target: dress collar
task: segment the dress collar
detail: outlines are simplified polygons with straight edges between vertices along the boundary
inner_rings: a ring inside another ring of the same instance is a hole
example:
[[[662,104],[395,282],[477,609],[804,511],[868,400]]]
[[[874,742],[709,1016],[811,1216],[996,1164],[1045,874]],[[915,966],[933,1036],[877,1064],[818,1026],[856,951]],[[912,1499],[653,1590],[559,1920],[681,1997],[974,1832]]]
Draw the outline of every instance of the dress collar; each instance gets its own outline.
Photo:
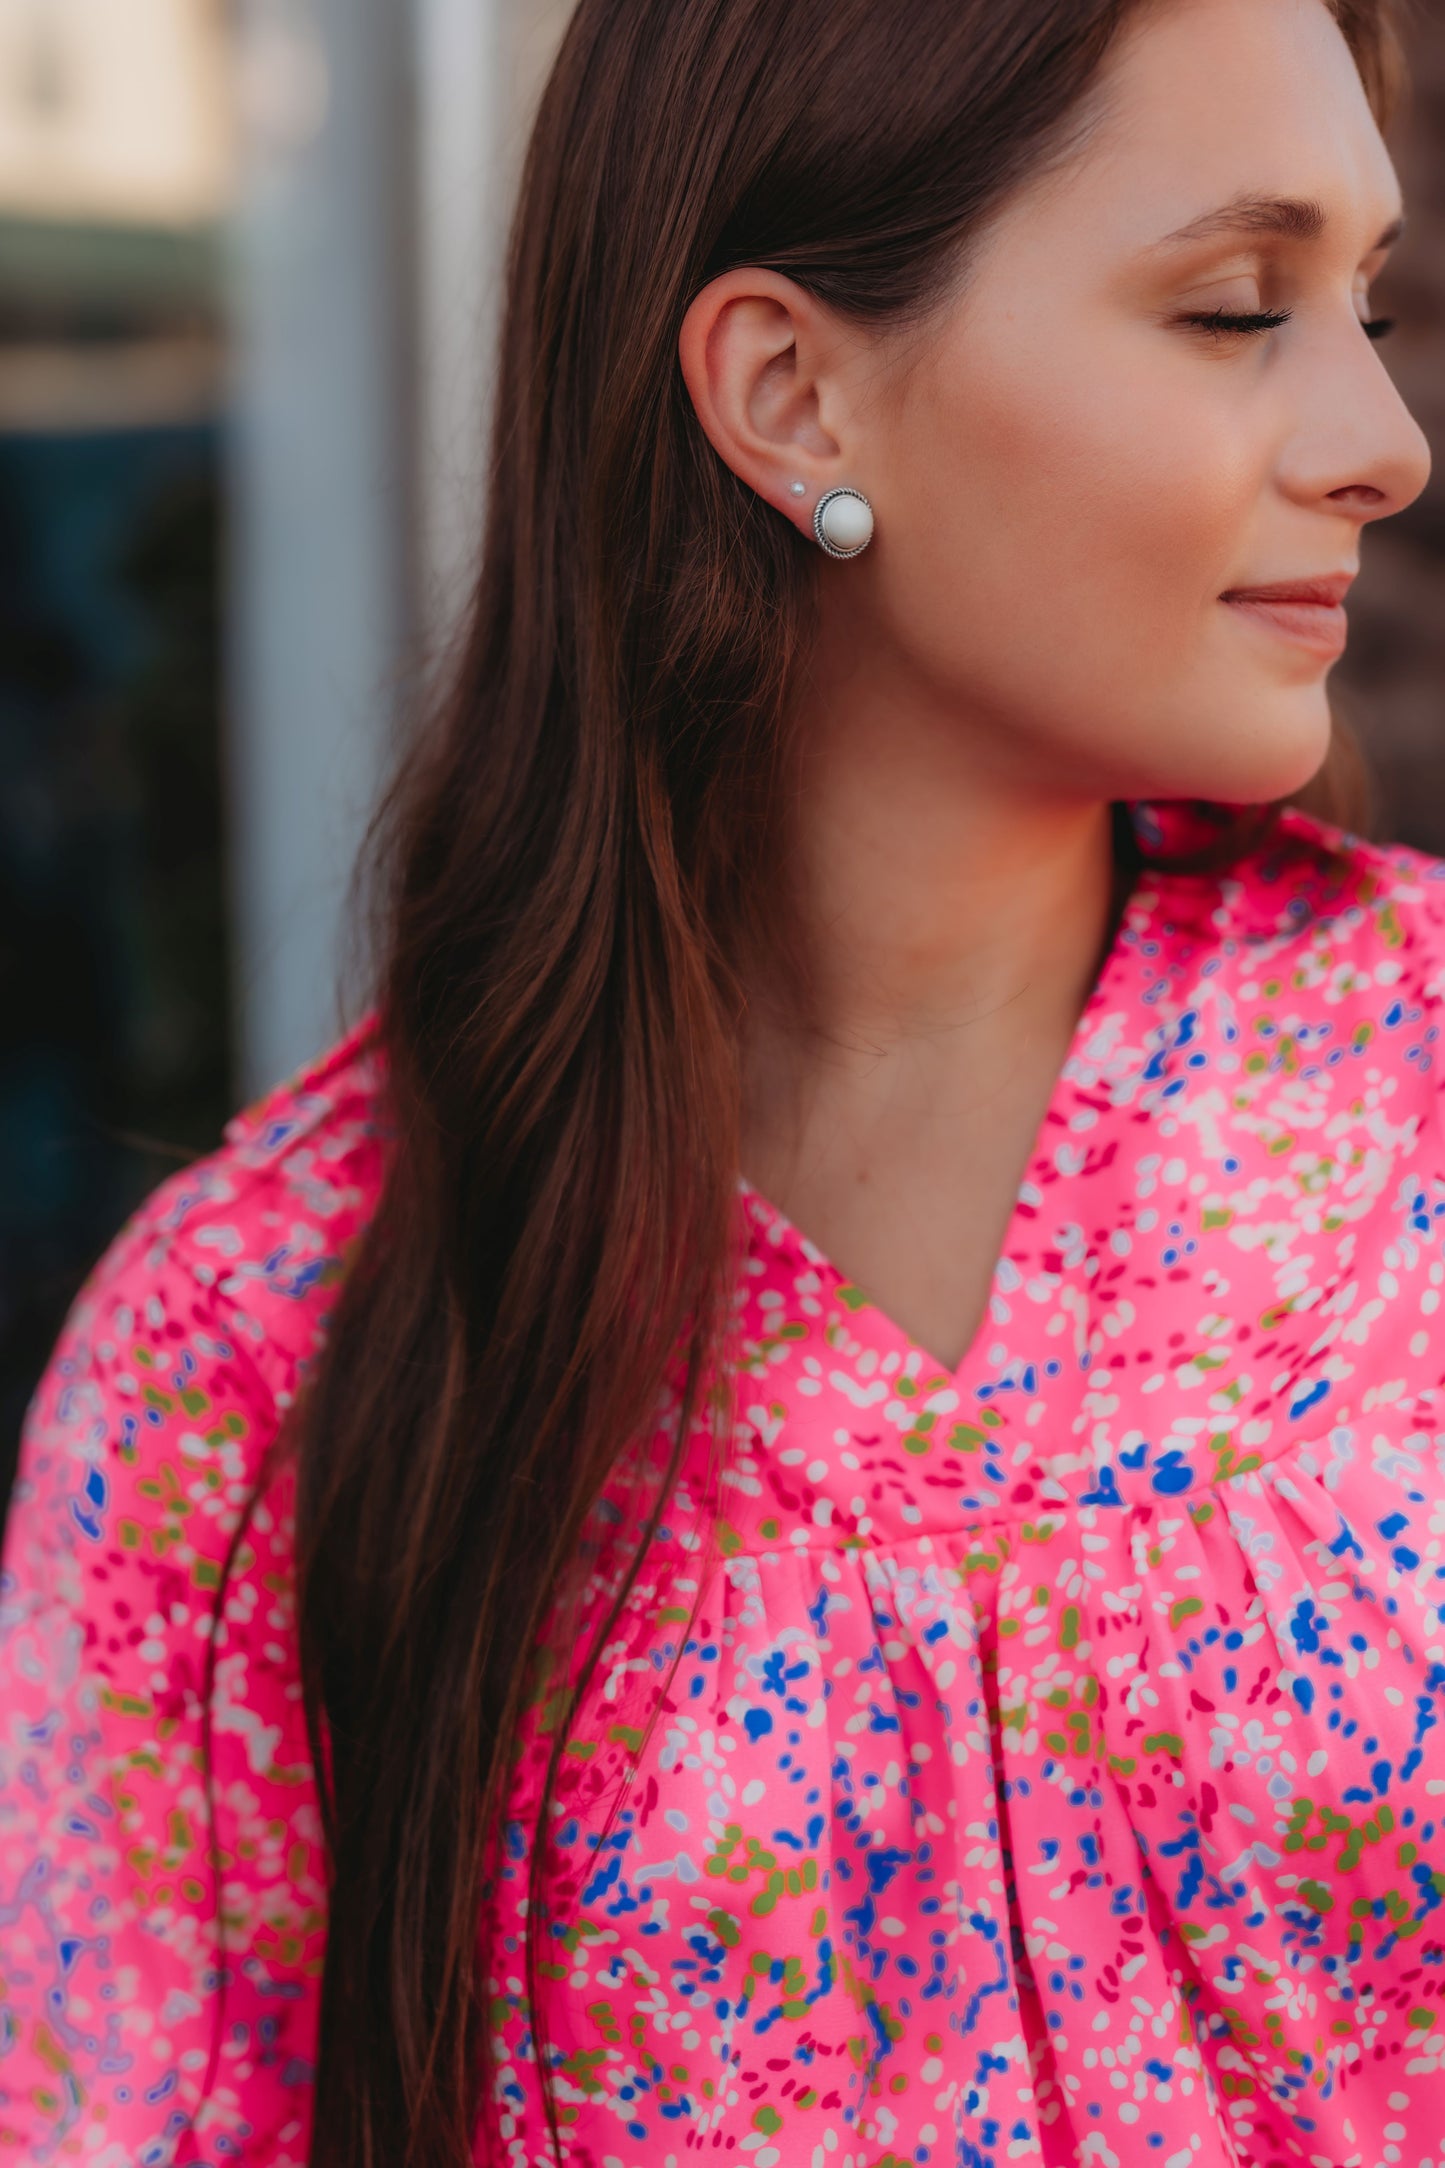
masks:
[[[1201,799],[1128,800],[1126,810],[1142,855],[1148,858],[1192,852],[1214,843],[1245,814],[1259,809]]]

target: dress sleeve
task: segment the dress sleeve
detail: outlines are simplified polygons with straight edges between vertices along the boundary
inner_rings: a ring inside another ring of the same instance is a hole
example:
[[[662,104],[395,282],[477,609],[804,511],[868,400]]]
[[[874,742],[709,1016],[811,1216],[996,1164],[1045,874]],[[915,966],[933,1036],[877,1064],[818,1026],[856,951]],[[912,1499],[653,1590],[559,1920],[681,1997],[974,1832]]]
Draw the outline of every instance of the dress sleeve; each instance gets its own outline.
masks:
[[[239,1551],[218,1623],[221,1564],[281,1417],[225,1292],[224,1231],[210,1253],[178,1237],[189,1176],[158,1190],[95,1271],[73,1310],[27,1415],[0,1573],[0,2156],[39,2162],[83,2157],[94,2168],[170,2168],[244,2160],[253,2168],[302,2168],[309,2146],[311,2068],[324,1933],[324,1855],[300,1700],[291,1600],[292,1480],[286,1471],[269,1481]],[[208,1822],[201,1719],[207,1641],[217,1640],[213,1746],[215,1841]]]

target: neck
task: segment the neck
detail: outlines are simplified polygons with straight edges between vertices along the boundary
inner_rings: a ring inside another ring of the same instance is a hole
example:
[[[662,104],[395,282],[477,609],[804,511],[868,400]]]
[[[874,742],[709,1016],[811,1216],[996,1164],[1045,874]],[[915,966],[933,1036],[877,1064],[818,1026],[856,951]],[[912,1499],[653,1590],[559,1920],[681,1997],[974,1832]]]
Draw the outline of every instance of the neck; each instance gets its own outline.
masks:
[[[1108,799],[1060,795],[1010,776],[953,718],[860,696],[856,677],[846,699],[804,718],[789,862],[792,906],[800,922],[807,1001],[802,1008],[762,980],[752,988],[744,1127],[750,1165],[776,1165],[787,1135],[796,1150],[820,1097],[828,1115],[868,1128],[885,1103],[896,1113],[902,1098],[926,1124],[943,1108],[968,1111],[1033,1066],[1061,1060],[1122,916],[1129,883],[1115,862],[1112,807]]]

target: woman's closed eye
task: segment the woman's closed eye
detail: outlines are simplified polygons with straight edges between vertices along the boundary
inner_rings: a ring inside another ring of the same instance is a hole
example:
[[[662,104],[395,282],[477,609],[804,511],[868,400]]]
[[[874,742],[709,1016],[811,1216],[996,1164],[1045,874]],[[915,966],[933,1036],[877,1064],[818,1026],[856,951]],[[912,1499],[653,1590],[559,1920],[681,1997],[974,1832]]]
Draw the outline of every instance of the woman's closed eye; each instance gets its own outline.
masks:
[[[1294,312],[1288,309],[1249,311],[1233,311],[1221,307],[1210,311],[1189,313],[1181,321],[1215,337],[1254,336],[1279,328],[1290,321]],[[1385,316],[1361,319],[1361,327],[1371,340],[1384,339],[1395,327],[1395,319]]]

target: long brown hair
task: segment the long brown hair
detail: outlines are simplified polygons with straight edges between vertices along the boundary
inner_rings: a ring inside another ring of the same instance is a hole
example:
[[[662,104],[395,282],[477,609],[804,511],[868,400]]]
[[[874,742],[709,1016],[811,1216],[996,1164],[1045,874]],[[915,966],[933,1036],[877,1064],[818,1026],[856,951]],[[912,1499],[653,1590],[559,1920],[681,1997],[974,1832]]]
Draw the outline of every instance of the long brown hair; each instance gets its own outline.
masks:
[[[777,922],[768,876],[793,672],[807,649],[819,556],[715,456],[694,420],[676,357],[682,314],[708,278],[740,263],[780,270],[846,317],[880,323],[927,311],[1000,198],[1064,142],[1131,0],[580,0],[540,105],[511,235],[484,549],[471,619],[435,717],[408,753],[374,832],[380,1037],[391,1148],[385,1192],[342,1286],[313,1377],[283,1444],[298,1457],[297,1567],[302,1670],[333,1879],[310,2156],[318,2168],[464,2168],[487,2105],[486,1880],[538,1644],[609,1475],[673,1374],[683,1379],[681,1446],[718,1341],[733,1272],[743,954]],[[1378,0],[1333,0],[1378,110],[1388,97],[1393,52]],[[675,1477],[676,1455],[659,1479],[641,1554]],[[1347,820],[1326,775],[1312,802]]]

